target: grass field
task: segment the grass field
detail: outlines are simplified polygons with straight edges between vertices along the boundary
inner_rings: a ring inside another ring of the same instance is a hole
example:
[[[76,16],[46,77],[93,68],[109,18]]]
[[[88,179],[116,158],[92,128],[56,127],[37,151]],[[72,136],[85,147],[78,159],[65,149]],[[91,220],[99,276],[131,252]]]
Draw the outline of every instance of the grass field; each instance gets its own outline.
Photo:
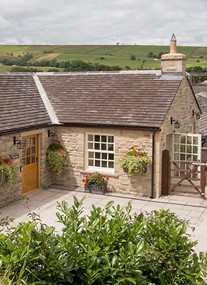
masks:
[[[169,53],[169,46],[138,45],[0,45],[0,59],[4,58],[13,59],[23,56],[28,53],[32,53],[33,57],[30,61],[31,63],[35,61],[48,60],[56,59],[57,61],[80,60],[87,62],[98,63],[111,66],[115,66],[117,65],[123,68],[129,67],[132,69],[160,69],[160,61],[156,59],[147,56],[150,52],[157,56],[160,52]],[[187,67],[196,66],[207,67],[207,47],[179,46],[177,48],[177,52],[185,54],[187,58]],[[9,71],[11,67],[4,66],[0,66],[0,71]],[[131,55],[135,56],[135,60],[130,59]],[[45,72],[50,68],[44,68]],[[38,67],[38,69],[43,69],[42,67]]]

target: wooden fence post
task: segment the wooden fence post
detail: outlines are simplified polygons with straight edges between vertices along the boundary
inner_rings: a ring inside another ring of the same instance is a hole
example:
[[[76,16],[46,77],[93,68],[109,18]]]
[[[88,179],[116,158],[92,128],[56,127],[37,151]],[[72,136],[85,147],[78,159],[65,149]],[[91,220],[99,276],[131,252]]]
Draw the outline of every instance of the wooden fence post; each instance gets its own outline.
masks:
[[[166,148],[162,153],[162,182],[161,195],[169,195],[170,193],[170,159],[169,152]]]
[[[202,184],[200,184],[201,190],[201,195],[204,199],[205,197],[205,183],[206,185],[205,176],[205,171],[206,165],[204,164],[205,165],[201,165],[201,179],[200,183]],[[205,163],[205,160],[202,160],[202,163]]]

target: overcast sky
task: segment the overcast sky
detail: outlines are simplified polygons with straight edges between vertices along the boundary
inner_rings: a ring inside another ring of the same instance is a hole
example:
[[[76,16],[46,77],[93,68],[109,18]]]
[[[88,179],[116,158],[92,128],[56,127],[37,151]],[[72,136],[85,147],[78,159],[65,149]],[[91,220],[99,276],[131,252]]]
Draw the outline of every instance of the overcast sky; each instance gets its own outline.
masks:
[[[184,45],[207,46],[207,0],[0,0],[0,44],[115,44],[118,42],[121,44],[135,44],[168,45],[172,34],[176,35],[178,45]]]

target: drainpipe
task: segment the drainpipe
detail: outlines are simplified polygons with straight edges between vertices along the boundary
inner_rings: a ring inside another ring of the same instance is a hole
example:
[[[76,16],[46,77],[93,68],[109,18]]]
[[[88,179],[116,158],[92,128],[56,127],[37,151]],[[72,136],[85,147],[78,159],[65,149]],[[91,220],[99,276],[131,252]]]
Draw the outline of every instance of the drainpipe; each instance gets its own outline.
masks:
[[[151,180],[151,197],[149,198],[155,198],[153,197],[154,195],[154,170],[155,154],[155,131],[153,131],[152,136],[152,165]]]

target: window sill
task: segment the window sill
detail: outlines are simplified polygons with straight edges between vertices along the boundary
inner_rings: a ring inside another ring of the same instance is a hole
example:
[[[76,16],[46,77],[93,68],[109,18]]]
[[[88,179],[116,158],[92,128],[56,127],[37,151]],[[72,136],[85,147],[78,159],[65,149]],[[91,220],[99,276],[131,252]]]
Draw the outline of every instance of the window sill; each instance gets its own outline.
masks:
[[[119,176],[119,174],[108,172],[100,171],[102,170],[98,171],[96,169],[96,171],[88,170],[83,170],[79,172],[84,175],[91,174],[92,174],[97,171],[97,172],[99,172],[101,175],[114,178],[118,178]]]

